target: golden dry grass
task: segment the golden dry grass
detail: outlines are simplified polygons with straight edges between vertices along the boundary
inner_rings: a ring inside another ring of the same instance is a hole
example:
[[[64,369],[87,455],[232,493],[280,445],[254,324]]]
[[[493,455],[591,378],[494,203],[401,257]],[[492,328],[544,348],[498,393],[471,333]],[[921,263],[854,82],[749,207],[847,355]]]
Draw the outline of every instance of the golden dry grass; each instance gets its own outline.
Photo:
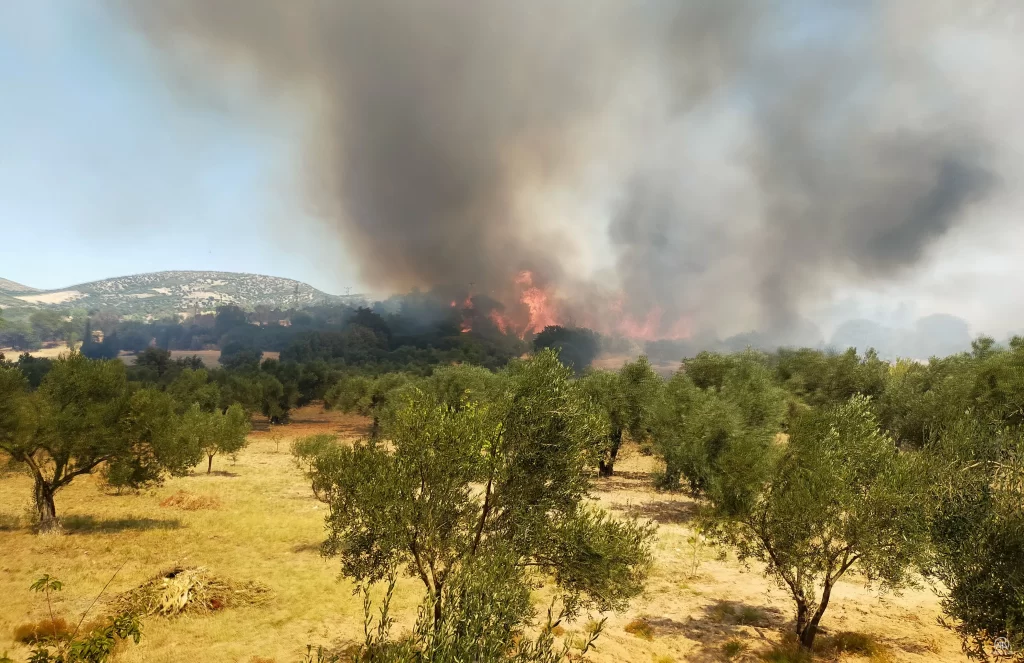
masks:
[[[362,638],[362,606],[351,582],[338,577],[338,563],[318,556],[324,513],[287,451],[293,438],[321,431],[352,438],[367,429],[365,420],[309,407],[298,411],[291,426],[259,426],[235,465],[225,458],[218,472],[172,479],[154,491],[117,496],[109,494],[93,477],[82,477],[56,496],[67,532],[60,536],[35,536],[24,525],[32,485],[26,476],[15,473],[0,477],[0,650],[21,661],[29,649],[13,641],[15,627],[49,617],[42,597],[27,588],[43,572],[64,580],[66,589],[55,596],[55,613],[75,622],[119,565],[125,564],[108,589],[109,600],[175,566],[207,568],[212,575],[242,585],[250,581],[265,584],[272,594],[265,605],[227,607],[204,615],[146,618],[142,644],[124,648],[114,660],[129,663],[299,661],[307,643],[340,647]],[[724,661],[723,645],[735,640],[733,660],[753,660],[779,643],[793,616],[790,600],[755,568],[747,569],[709,544],[698,549],[696,571],[689,523],[695,504],[685,495],[659,493],[650,489],[650,473],[658,469],[656,461],[627,448],[613,478],[596,483],[595,497],[604,507],[658,521],[657,563],[645,593],[625,612],[611,615],[591,659],[597,663],[650,663],[654,661]],[[914,590],[881,602],[856,579],[839,584],[823,625],[827,631],[865,634],[893,661],[965,661],[955,637],[935,624],[939,602],[929,590]],[[401,580],[392,606],[401,628],[413,619],[422,589],[412,579]],[[184,510],[159,506],[179,493],[215,497],[221,504],[217,509]],[[822,660],[866,661],[870,658],[848,650],[840,654],[832,650]],[[630,635],[626,625],[642,618],[651,639]],[[592,615],[564,625],[568,636],[582,632]]]

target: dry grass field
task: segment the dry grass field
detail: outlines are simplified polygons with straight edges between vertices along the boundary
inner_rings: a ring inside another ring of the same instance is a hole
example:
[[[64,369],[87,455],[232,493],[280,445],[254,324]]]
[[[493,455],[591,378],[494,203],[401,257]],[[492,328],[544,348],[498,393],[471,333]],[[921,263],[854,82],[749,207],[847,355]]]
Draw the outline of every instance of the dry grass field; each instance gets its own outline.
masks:
[[[215,368],[219,367],[220,350],[204,350],[190,351],[174,350],[170,352],[172,359],[178,359],[199,356],[207,368]],[[68,347],[65,342],[27,353],[34,357],[55,359],[67,352]],[[24,352],[6,348],[0,348],[0,352],[4,353],[8,360],[15,360]],[[132,365],[135,360],[135,355],[123,351],[119,357],[127,365]],[[279,359],[280,353],[273,351],[265,351],[262,359]]]
[[[310,407],[299,410],[292,425],[272,429],[258,424],[248,447],[236,459],[217,457],[210,476],[198,468],[193,475],[169,480],[160,488],[139,494],[111,495],[92,477],[81,477],[57,496],[58,512],[64,519],[66,534],[37,537],[26,527],[31,483],[18,472],[0,476],[0,652],[22,661],[29,649],[12,641],[13,630],[28,619],[42,619],[47,613],[42,596],[29,592],[29,584],[46,572],[65,582],[65,590],[56,595],[55,611],[70,618],[80,614],[122,564],[98,608],[117,594],[136,587],[174,565],[202,566],[231,583],[261,582],[271,589],[269,601],[259,606],[232,607],[203,616],[146,619],[142,644],[120,650],[115,661],[158,663],[199,662],[299,662],[306,643],[341,646],[362,637],[362,605],[349,580],[339,579],[337,561],[321,559],[317,550],[323,531],[323,510],[288,455],[292,438],[322,431],[353,438],[366,430],[367,421]],[[649,483],[657,462],[628,448],[614,478],[596,483],[595,498],[609,508],[658,522],[657,563],[645,594],[627,612],[611,615],[592,660],[599,663],[659,663],[726,660],[723,647],[732,640],[733,661],[755,661],[775,644],[792,619],[792,606],[786,595],[763,578],[758,567],[746,569],[731,555],[708,546],[694,545],[689,522],[696,505],[686,496],[654,492]],[[828,633],[847,631],[867,636],[878,650],[871,656],[842,655],[848,661],[963,661],[957,639],[936,624],[939,600],[927,588],[880,600],[855,578],[838,586],[823,625]],[[401,625],[409,624],[420,598],[420,584],[408,579],[400,582],[394,606]],[[586,619],[568,626],[568,633],[585,628]]]

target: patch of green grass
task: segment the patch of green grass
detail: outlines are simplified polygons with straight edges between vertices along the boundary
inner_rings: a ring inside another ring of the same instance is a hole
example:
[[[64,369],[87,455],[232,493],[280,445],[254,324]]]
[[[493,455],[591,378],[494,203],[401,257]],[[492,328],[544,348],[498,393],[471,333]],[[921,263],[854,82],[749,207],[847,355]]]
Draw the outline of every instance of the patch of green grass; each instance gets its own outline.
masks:
[[[624,628],[626,632],[638,637],[648,640],[653,640],[653,628],[649,622],[642,618],[636,618],[629,622]]]
[[[726,659],[732,659],[739,655],[746,650],[746,646],[742,641],[735,639],[731,639],[724,643],[721,648],[722,652]]]

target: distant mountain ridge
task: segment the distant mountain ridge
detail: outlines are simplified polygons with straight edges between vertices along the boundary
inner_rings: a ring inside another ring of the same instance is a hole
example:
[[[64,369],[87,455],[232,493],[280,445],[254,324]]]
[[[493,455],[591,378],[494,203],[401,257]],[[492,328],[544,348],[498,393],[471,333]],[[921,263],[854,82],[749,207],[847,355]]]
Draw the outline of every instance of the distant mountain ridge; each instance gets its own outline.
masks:
[[[336,303],[360,298],[356,295],[344,297],[325,293],[305,283],[291,279],[257,274],[210,271],[163,271],[105,279],[54,290],[39,290],[0,278],[0,306],[7,308],[81,308],[91,309],[109,308],[126,317],[145,318],[201,310],[212,310],[221,305],[233,304],[249,310],[261,306],[285,308],[321,303]]]
[[[38,289],[32,288],[6,279],[0,278],[0,293],[13,292],[17,292],[21,293],[28,292],[38,292]]]

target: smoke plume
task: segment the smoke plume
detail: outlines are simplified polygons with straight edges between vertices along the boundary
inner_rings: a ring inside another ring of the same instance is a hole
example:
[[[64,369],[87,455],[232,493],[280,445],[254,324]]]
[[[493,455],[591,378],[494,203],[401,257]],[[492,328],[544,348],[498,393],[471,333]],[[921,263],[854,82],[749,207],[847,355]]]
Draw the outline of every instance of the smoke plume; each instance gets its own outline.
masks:
[[[184,88],[215,87],[229,77],[256,74],[265,93],[299,100],[308,130],[302,174],[310,201],[359,264],[364,283],[378,290],[474,283],[473,289],[509,303],[524,269],[573,319],[610,328],[627,320],[647,336],[756,326],[783,334],[807,303],[826,296],[836,284],[896,278],[919,264],[933,245],[970,217],[968,211],[994,193],[1001,179],[993,157],[1000,135],[974,112],[977,101],[944,66],[964,41],[1000,39],[991,28],[1011,11],[1011,3],[946,3],[934,0],[823,2],[740,0],[560,0],[534,3],[503,0],[111,0],[120,14],[157,45]]]

